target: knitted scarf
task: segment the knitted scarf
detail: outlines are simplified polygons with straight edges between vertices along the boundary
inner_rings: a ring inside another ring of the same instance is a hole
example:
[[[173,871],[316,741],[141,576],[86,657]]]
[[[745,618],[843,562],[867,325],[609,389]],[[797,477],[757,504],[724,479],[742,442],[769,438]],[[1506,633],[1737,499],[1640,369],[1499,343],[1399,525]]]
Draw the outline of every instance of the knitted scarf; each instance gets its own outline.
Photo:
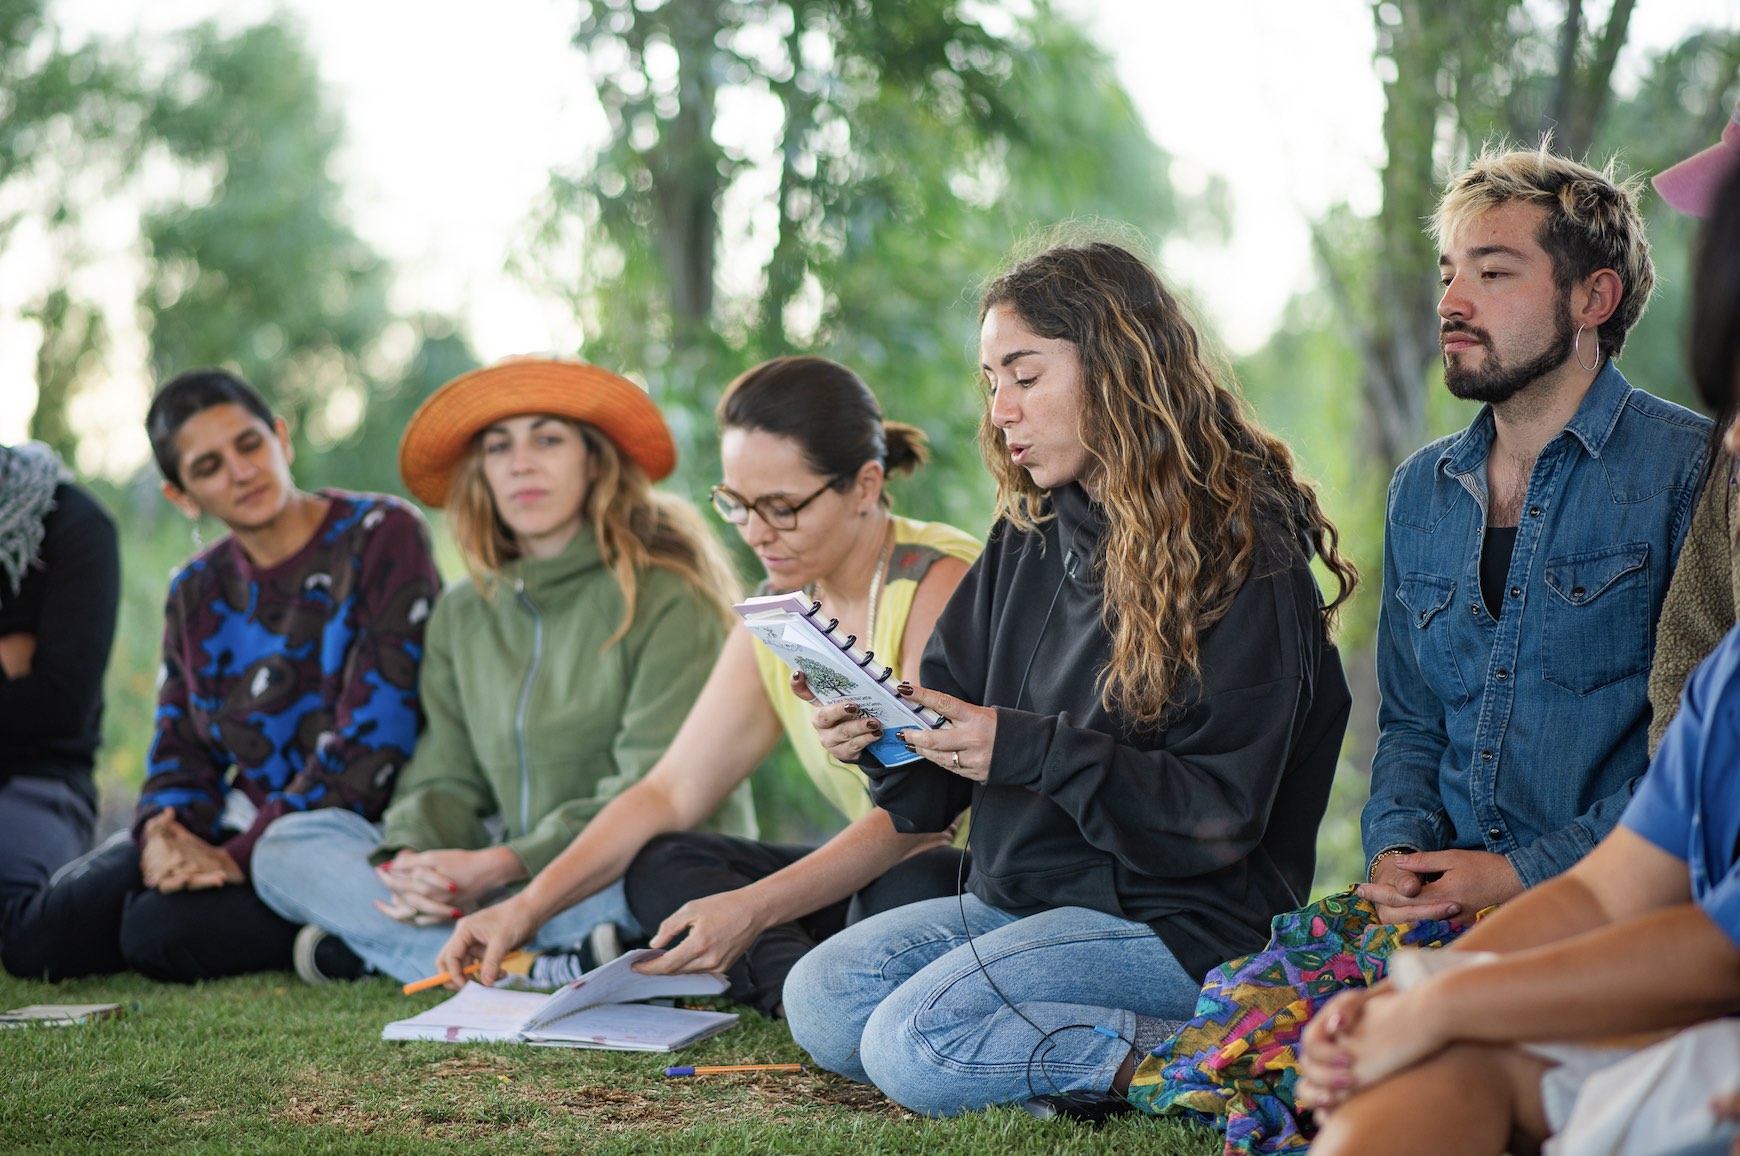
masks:
[[[0,447],[0,572],[14,596],[20,590],[27,568],[36,561],[46,532],[45,519],[54,506],[53,495],[57,485],[73,480],[71,473],[52,450],[39,441],[12,447]],[[5,594],[4,585],[0,585],[0,594]]]

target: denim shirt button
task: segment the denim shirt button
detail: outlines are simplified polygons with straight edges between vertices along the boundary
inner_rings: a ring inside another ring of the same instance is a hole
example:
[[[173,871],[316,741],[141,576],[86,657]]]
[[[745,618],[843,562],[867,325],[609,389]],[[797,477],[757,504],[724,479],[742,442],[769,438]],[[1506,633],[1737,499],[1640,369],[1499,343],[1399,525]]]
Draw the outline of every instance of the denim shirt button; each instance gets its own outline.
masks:
[[[1503,832],[1501,828],[1497,827],[1488,828],[1487,834],[1488,838],[1496,841],[1503,836]]]
[[[1472,615],[1476,617],[1479,617],[1481,613],[1481,607],[1477,604],[1471,604],[1469,608]]]
[[[1537,505],[1529,508],[1528,512],[1530,517],[1539,517],[1542,512],[1541,508]]]
[[[1512,586],[1509,591],[1510,596],[1514,599],[1520,597],[1521,593],[1521,588],[1517,586]]]
[[[1495,676],[1496,680],[1502,682],[1507,680],[1509,676],[1508,670],[1501,668],[1495,672]]]
[[[1489,749],[1483,749],[1480,753],[1480,759],[1484,762],[1490,762],[1493,757],[1493,752]]]
[[[1586,592],[1585,588],[1581,586],[1576,586],[1570,591],[1573,599],[1581,600],[1584,596]]]

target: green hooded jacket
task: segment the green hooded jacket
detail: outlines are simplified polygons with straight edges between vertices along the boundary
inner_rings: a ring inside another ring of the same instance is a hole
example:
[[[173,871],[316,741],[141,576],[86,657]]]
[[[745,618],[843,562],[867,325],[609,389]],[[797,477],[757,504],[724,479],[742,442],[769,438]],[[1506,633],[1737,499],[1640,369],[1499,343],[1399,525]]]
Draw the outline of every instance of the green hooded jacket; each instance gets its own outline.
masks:
[[[591,532],[581,532],[557,558],[513,561],[489,598],[468,580],[453,586],[439,599],[428,623],[420,680],[426,727],[398,780],[374,862],[384,861],[400,849],[479,849],[494,842],[482,820],[499,815],[509,846],[533,875],[550,862],[613,797],[643,776],[663,754],[702,688],[723,643],[726,627],[714,605],[679,576],[661,567],[641,572],[635,620],[623,638],[600,650],[624,618],[624,600]],[[758,834],[746,782],[712,816],[705,829],[753,838]]]

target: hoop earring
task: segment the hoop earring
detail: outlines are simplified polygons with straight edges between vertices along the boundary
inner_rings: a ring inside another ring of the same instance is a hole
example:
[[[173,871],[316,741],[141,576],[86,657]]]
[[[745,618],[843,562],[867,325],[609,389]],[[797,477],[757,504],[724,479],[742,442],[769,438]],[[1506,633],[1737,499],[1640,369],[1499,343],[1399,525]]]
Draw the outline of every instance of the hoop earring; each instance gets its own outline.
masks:
[[[204,545],[201,530],[201,525],[202,519],[196,519],[192,521],[191,530],[191,537],[193,546],[196,552],[202,550]]]
[[[1584,365],[1581,358],[1580,347],[1580,338],[1587,326],[1579,325],[1577,333],[1574,338],[1573,348],[1579,367],[1585,371],[1592,373],[1599,369],[1601,362],[1599,347],[1599,338],[1598,332],[1595,339],[1594,364],[1590,365]]]

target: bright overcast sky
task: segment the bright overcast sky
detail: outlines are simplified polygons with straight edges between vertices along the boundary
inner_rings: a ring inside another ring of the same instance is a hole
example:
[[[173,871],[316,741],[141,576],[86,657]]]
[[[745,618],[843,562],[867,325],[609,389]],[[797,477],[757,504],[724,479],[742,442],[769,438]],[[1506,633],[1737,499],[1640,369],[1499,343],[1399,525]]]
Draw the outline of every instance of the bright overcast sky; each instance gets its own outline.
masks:
[[[501,267],[552,167],[576,163],[605,127],[569,39],[576,7],[572,0],[513,0],[484,6],[472,0],[424,0],[413,19],[404,5],[337,0],[290,0],[282,5],[304,19],[323,73],[346,114],[349,141],[341,162],[357,227],[400,270],[396,306],[459,314],[483,357],[575,347],[579,332],[562,308],[519,286]],[[1310,283],[1306,221],[1340,199],[1363,211],[1376,210],[1382,99],[1372,65],[1371,17],[1365,0],[1064,0],[1108,49],[1155,139],[1181,162],[1175,171],[1186,188],[1212,174],[1226,178],[1234,199],[1233,240],[1224,247],[1174,243],[1164,254],[1168,273],[1193,291],[1223,338],[1239,350],[1260,344],[1290,294]],[[71,30],[124,34],[137,22],[156,33],[217,16],[234,25],[270,14],[270,0],[165,0],[117,9],[112,0],[60,0],[56,7]],[[1633,18],[1630,52],[1671,43],[1699,22],[1740,23],[1740,0],[1643,0]],[[22,437],[29,404],[30,332],[3,314],[15,301],[0,298],[0,441]],[[134,366],[141,345],[124,337],[113,371],[143,408]],[[142,451],[137,439],[123,433],[105,454],[111,467]],[[132,405],[102,408],[120,421]]]

